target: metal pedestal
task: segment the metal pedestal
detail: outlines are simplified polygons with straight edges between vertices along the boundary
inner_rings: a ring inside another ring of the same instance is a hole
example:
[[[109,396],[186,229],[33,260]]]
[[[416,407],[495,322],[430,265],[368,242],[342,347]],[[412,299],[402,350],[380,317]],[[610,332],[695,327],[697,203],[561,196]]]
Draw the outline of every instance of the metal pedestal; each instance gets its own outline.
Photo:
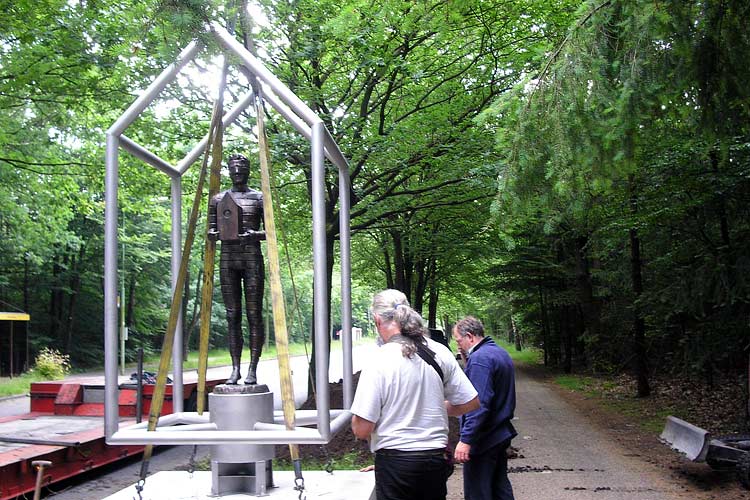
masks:
[[[273,487],[272,462],[274,455],[274,445],[240,444],[242,445],[214,445],[210,446],[212,479],[211,494],[217,496],[232,493],[246,493],[258,496],[266,496],[268,488]],[[210,420],[217,425],[218,430],[252,430],[256,422],[273,423],[273,395],[265,384],[259,385],[219,385],[209,394]]]

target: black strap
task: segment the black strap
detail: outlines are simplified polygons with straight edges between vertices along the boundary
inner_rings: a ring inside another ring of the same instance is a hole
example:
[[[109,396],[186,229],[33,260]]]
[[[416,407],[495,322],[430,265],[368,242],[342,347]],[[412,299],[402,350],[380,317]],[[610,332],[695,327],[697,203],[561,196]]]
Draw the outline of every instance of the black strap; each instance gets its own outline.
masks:
[[[439,376],[442,382],[444,383],[444,376],[442,370],[438,364],[435,359],[435,353],[430,350],[425,346],[417,341],[417,353],[421,358],[435,369]]]

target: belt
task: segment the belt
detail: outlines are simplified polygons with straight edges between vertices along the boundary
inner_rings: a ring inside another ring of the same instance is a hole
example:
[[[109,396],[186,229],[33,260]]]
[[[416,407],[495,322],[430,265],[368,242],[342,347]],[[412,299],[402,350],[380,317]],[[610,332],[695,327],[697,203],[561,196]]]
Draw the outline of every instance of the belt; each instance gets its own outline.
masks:
[[[434,457],[432,456],[444,457],[446,452],[445,447],[440,449],[416,450],[381,449],[379,449],[374,453],[386,456],[399,456],[422,457]]]

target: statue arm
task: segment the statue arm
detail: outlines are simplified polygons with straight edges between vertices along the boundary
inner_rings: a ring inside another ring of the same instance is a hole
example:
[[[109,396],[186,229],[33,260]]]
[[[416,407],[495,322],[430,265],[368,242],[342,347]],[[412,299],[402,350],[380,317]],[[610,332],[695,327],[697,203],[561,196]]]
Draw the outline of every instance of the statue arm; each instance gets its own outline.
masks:
[[[245,243],[256,242],[266,240],[266,234],[264,230],[259,230],[245,229],[243,233],[239,235],[241,242]],[[262,201],[262,197],[260,197],[260,207],[259,226],[265,226],[264,219],[264,214]]]

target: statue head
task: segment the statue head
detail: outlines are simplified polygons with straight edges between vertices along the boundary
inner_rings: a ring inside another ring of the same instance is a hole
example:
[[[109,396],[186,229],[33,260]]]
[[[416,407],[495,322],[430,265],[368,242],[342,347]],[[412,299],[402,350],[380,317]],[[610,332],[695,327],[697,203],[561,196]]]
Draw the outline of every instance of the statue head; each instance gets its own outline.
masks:
[[[249,177],[249,161],[244,155],[236,153],[230,156],[227,163],[230,177],[234,185],[246,185]]]

